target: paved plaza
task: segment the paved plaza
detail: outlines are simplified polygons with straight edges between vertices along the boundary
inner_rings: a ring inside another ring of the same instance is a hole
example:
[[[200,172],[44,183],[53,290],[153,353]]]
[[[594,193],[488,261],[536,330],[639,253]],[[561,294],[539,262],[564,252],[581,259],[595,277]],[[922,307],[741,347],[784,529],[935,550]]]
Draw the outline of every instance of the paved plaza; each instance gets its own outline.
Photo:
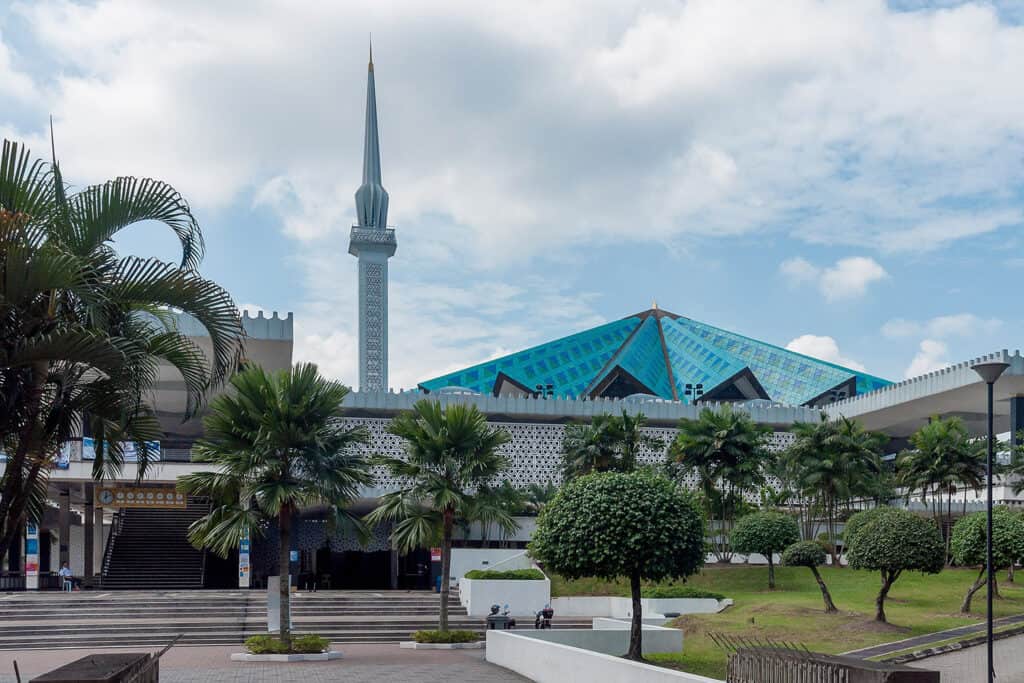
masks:
[[[342,660],[326,663],[280,664],[258,664],[229,662],[229,654],[242,650],[239,646],[175,647],[161,658],[161,681],[165,683],[260,683],[293,682],[314,683],[340,681],[351,683],[397,681],[520,682],[529,680],[486,662],[482,651],[420,651],[402,650],[395,644],[344,644],[334,646],[346,654]],[[144,648],[87,650],[79,649],[0,652],[0,683],[11,683],[15,681],[13,661],[17,660],[24,683],[33,677],[91,653],[135,651],[148,651]]]

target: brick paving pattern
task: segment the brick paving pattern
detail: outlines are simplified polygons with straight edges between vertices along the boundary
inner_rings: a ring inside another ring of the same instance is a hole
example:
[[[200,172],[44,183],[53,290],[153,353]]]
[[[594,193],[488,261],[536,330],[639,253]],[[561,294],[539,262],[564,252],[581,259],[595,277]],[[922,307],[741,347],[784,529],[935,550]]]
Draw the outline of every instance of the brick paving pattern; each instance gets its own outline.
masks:
[[[230,653],[239,651],[240,647],[175,647],[162,658],[160,679],[164,683],[312,683],[343,681],[347,683],[437,681],[518,683],[529,680],[485,661],[483,651],[420,651],[400,650],[397,645],[344,644],[336,647],[346,654],[343,659],[326,663],[278,664],[233,663],[228,660]],[[25,683],[33,677],[86,655],[86,651],[77,649],[43,651],[0,652],[0,683],[15,683],[13,660],[17,660]],[[103,649],[94,652],[116,652],[125,650]],[[148,651],[132,647],[130,651]]]

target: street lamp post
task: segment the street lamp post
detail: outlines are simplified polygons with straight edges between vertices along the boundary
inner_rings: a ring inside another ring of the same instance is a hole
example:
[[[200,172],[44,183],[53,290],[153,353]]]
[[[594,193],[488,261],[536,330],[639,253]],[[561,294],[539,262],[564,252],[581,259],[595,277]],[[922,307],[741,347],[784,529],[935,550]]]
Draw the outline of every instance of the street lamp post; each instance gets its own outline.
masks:
[[[990,362],[971,366],[987,385],[987,458],[986,462],[987,496],[986,512],[987,516],[986,551],[987,600],[986,624],[987,628],[987,658],[988,682],[993,683],[995,679],[993,651],[993,606],[994,580],[992,539],[993,531],[993,486],[994,434],[994,384],[1009,366],[1006,362]]]

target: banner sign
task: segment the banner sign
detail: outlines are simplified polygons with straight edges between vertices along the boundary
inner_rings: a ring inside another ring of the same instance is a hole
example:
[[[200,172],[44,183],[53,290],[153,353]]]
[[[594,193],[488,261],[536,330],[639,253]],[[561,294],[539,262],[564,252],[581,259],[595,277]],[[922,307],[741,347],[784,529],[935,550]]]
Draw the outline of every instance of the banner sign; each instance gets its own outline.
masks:
[[[39,535],[38,524],[31,522],[26,522],[25,568],[26,582],[26,590],[38,590],[39,586]]]
[[[139,456],[139,450],[137,444],[132,441],[122,442],[123,454],[123,460],[127,463],[138,462]],[[82,442],[82,460],[95,460],[96,454],[96,445],[95,440],[91,437],[83,437]],[[159,461],[161,458],[160,441],[146,441],[146,445],[150,462]]]
[[[54,463],[55,469],[69,470],[71,458],[72,444],[69,442],[65,442],[61,448]]]
[[[187,503],[186,495],[176,491],[173,484],[158,486],[123,486],[115,485],[99,487],[97,493],[97,502],[104,507],[135,508],[185,508]]]
[[[238,588],[248,588],[250,584],[250,539],[248,526],[246,527],[240,540],[239,549],[239,577]]]
[[[431,562],[441,562],[442,548],[431,548],[430,551],[431,558]]]

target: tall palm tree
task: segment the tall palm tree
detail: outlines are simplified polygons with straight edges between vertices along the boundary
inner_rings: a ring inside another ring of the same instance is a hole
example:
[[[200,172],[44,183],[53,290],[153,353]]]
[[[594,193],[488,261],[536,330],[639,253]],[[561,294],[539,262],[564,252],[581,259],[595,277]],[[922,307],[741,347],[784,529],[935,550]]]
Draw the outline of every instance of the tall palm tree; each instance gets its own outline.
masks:
[[[983,440],[973,438],[960,418],[955,416],[945,419],[935,417],[910,437],[911,448],[901,453],[897,460],[897,476],[899,484],[905,487],[908,497],[920,492],[922,503],[930,504],[934,520],[943,534],[946,546],[947,559],[949,558],[952,526],[952,498],[960,490],[965,496],[968,488],[979,489],[984,482],[986,446]],[[946,503],[943,516],[943,496]]]
[[[497,486],[487,484],[480,486],[475,497],[466,514],[466,521],[480,523],[482,542],[486,545],[489,541],[492,526],[496,526],[500,537],[499,542],[503,542],[508,536],[518,530],[521,526],[512,517],[523,512],[526,506],[526,494],[506,479]]]
[[[668,457],[684,469],[696,473],[709,525],[717,519],[720,529],[711,529],[712,550],[718,561],[729,561],[732,554],[729,549],[728,539],[744,494],[758,489],[765,480],[764,470],[767,454],[764,441],[769,429],[754,422],[747,413],[734,410],[728,404],[719,410],[703,409],[696,420],[681,420],[677,436],[669,448]]]
[[[402,552],[428,546],[440,539],[442,551],[442,561],[439,630],[448,631],[448,611],[452,534],[457,518],[471,514],[480,488],[493,483],[508,467],[508,460],[497,451],[511,439],[506,431],[489,427],[484,415],[473,405],[456,404],[443,407],[438,401],[420,400],[410,411],[396,415],[388,430],[405,441],[406,458],[376,458],[375,462],[388,468],[393,475],[407,483],[402,489],[382,495],[377,508],[365,518],[374,525],[393,521],[391,540]],[[493,517],[499,524],[512,519],[506,512]]]
[[[562,444],[563,457],[562,468],[563,479],[567,480],[590,473],[617,470],[621,467],[617,424],[614,416],[604,414],[594,416],[589,424],[573,423],[566,425]]]
[[[563,440],[563,478],[567,480],[593,472],[612,471],[630,472],[636,469],[639,456],[644,448],[651,450],[661,450],[664,446],[661,440],[645,433],[647,418],[642,412],[632,416],[624,410],[620,416],[604,414],[595,416],[589,424],[567,424]]]
[[[874,483],[881,473],[881,452],[888,437],[864,430],[857,421],[842,417],[831,421],[824,414],[818,423],[795,423],[792,429],[795,439],[783,457],[795,483],[806,500],[826,517],[829,550],[834,566],[839,567],[837,547],[837,522],[840,506],[848,505],[853,498],[870,497],[874,494]]]
[[[372,483],[369,466],[355,446],[369,441],[365,429],[345,426],[341,405],[349,389],[340,383],[322,378],[314,364],[296,364],[292,369],[269,373],[258,366],[248,367],[231,378],[232,392],[215,398],[204,421],[205,437],[195,445],[199,461],[212,463],[217,470],[180,476],[177,489],[190,495],[211,497],[214,505],[209,513],[189,527],[189,540],[197,547],[205,547],[225,558],[248,532],[259,533],[272,520],[277,522],[280,602],[280,638],[290,648],[289,567],[292,517],[304,508],[325,506],[331,531],[349,525],[363,531],[361,521],[345,510],[362,488]]]
[[[99,478],[118,472],[123,464],[123,440],[134,440],[140,448],[138,477],[143,477],[150,454],[144,443],[160,437],[160,426],[145,399],[157,378],[160,362],[176,367],[185,383],[189,415],[198,409],[207,390],[223,381],[238,362],[243,334],[238,311],[227,292],[196,273],[203,251],[201,231],[185,200],[170,186],[157,181],[124,177],[68,195],[57,163],[44,164],[22,146],[5,140],[0,158],[0,356],[0,442],[9,459],[0,484],[0,560],[5,555],[46,482],[49,466],[62,443],[80,433],[83,417],[98,445],[93,475]],[[120,230],[143,221],[157,221],[174,231],[181,245],[182,259],[177,265],[150,258],[118,257],[111,245]],[[188,312],[208,330],[214,348],[212,360],[174,327],[169,310]]]

